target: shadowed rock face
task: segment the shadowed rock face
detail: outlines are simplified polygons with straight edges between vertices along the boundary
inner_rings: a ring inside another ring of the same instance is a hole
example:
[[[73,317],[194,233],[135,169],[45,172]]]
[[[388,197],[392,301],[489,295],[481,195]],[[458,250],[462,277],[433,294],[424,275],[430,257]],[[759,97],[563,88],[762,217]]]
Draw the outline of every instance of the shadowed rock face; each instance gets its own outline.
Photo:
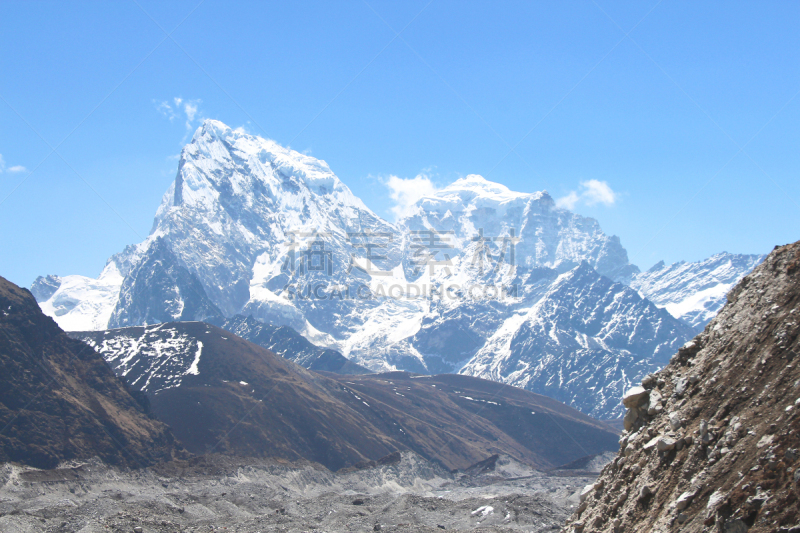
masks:
[[[85,344],[70,338],[51,319],[42,313],[32,294],[0,277],[0,462],[14,461],[42,468],[53,468],[61,461],[98,456],[108,463],[133,467],[145,466],[174,456],[178,448],[168,428],[145,414],[145,409],[128,391],[124,383],[117,379],[99,354]]]
[[[410,450],[450,468],[463,468],[496,453],[504,453],[541,468],[548,468],[594,453],[614,449],[618,437],[610,428],[552,399],[509,386],[463,375],[417,376],[402,372],[361,375],[320,374],[307,370],[229,332],[202,322],[182,322],[77,334],[103,354],[109,364],[135,388],[147,393],[154,413],[169,426],[194,454],[212,452],[248,456],[312,460],[334,469],[378,459],[396,451]]]
[[[180,264],[164,239],[158,238],[137,265],[133,268],[125,279],[120,290],[119,299],[109,321],[109,328],[116,328],[141,324],[166,322],[176,320],[199,320],[222,313],[207,296],[205,290],[196,275]]]
[[[643,380],[641,389],[632,390],[624,399],[628,409],[618,457],[603,470],[597,482],[581,491],[581,505],[564,527],[565,532],[613,531],[764,532],[795,531],[800,521],[800,358],[800,243],[777,248],[728,294],[728,303],[699,336],[680,349],[667,367]]]

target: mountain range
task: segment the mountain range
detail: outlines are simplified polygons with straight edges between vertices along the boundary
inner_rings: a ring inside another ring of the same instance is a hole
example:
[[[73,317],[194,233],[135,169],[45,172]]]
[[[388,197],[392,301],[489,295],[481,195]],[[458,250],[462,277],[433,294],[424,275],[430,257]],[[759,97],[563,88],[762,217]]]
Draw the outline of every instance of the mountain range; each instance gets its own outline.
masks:
[[[617,431],[553,399],[486,380],[459,375],[421,376],[402,373],[347,375],[309,371],[289,360],[215,326],[201,322],[175,322],[67,335],[41,311],[30,292],[0,278],[0,459],[47,469],[96,457],[109,464],[137,468],[194,455],[217,455],[316,462],[334,470],[368,463],[409,450],[448,469],[463,468],[501,453],[543,470],[614,448]],[[289,355],[293,344],[281,343]]]
[[[149,238],[111,257],[97,280],[78,276],[40,276],[30,288],[44,311],[68,331],[101,330],[170,322],[207,320],[224,327],[254,330],[254,321],[295,330],[310,342],[371,371],[405,370],[422,374],[458,373],[485,377],[551,396],[598,418],[615,418],[623,414],[618,399],[630,385],[665,364],[668,356],[697,332],[722,305],[726,291],[764,257],[720,254],[706,261],[655,267],[644,273],[631,263],[618,237],[605,235],[597,221],[558,207],[548,192],[521,193],[473,174],[417,201],[403,218],[391,224],[374,213],[321,161],[213,120],[206,120],[181,152],[176,178],[162,199]]]

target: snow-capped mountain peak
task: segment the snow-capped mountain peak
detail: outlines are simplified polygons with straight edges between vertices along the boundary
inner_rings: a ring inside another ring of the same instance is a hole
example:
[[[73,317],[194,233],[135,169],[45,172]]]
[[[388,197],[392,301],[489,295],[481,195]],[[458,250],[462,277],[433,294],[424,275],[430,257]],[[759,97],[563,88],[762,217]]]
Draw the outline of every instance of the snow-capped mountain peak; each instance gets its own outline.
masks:
[[[342,224],[364,212],[377,218],[330,169],[326,162],[281,146],[274,141],[250,135],[239,129],[233,129],[218,121],[206,120],[197,130],[190,143],[182,151],[176,179],[165,196],[157,214],[155,232],[158,228],[158,222],[179,207],[211,211],[223,210],[234,217],[247,211],[268,209],[274,213],[282,214],[289,225],[325,230],[338,229]]]
[[[480,175],[475,174],[471,174],[467,176],[458,179],[441,190],[437,196],[444,196],[452,194],[458,194],[463,196],[470,196],[489,199],[497,201],[506,201],[518,198],[522,198],[543,194],[541,193],[525,193],[512,191],[505,185],[495,182],[490,181]]]
[[[449,210],[453,213],[469,211],[483,207],[494,207],[511,202],[544,201],[545,204],[552,200],[546,191],[530,193],[512,191],[505,185],[487,180],[483,176],[472,174],[461,178],[429,195],[422,197],[416,204],[417,209],[404,219],[415,217],[421,212],[433,210],[440,212]],[[403,225],[402,219],[399,225]]]
[[[431,230],[451,235],[455,248],[461,253],[478,240],[481,244],[500,243],[508,253],[513,242],[516,264],[529,268],[547,267],[566,271],[586,260],[602,274],[615,279],[627,279],[639,269],[628,261],[627,253],[616,236],[606,236],[595,219],[584,217],[557,207],[551,196],[545,191],[530,193],[516,192],[501,184],[492,182],[478,175],[469,175],[434,193],[418,200],[410,215],[400,220],[397,225],[404,233]]]

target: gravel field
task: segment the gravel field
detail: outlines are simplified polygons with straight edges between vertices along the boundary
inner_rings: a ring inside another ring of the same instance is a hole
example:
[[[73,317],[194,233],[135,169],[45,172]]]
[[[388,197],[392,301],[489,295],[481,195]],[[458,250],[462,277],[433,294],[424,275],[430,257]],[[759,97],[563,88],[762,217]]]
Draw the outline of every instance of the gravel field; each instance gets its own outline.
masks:
[[[577,491],[595,478],[595,473],[572,471],[543,474],[506,457],[490,459],[463,472],[451,472],[406,451],[357,468],[334,473],[317,464],[216,456],[163,464],[144,470],[122,470],[107,466],[98,460],[64,465],[55,470],[41,470],[9,464],[0,465],[0,532],[174,532],[178,531],[279,532],[442,531],[557,531],[577,503]]]

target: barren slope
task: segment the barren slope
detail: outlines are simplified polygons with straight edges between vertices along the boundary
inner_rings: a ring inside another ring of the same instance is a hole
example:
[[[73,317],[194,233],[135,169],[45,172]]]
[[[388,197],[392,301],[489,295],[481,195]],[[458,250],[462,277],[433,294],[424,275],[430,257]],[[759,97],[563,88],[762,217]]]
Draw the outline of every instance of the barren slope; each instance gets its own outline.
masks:
[[[703,332],[679,351],[664,370],[643,380],[643,386],[627,394],[626,433],[621,440],[619,456],[605,468],[597,482],[582,492],[584,502],[563,531],[653,531],[798,532],[800,485],[800,370],[796,356],[800,349],[800,242],[776,249],[728,295],[728,303]]]
[[[172,435],[165,425],[148,417],[143,406],[138,403],[95,351],[81,342],[69,338],[52,319],[43,314],[31,293],[0,277],[0,462],[13,461],[50,469],[63,460],[88,458],[98,456],[108,463],[138,467],[173,457],[176,447]]]
[[[290,459],[309,459],[335,469],[382,457],[396,451],[411,450],[448,468],[463,468],[499,452],[546,469],[587,455],[615,449],[617,436],[610,428],[554,400],[513,387],[466,376],[413,377],[405,372],[361,376],[314,373],[218,327],[199,322],[183,322],[96,332],[85,337],[132,386],[149,394],[154,414],[170,425],[178,438],[194,453],[216,452],[259,457],[275,456]]]

